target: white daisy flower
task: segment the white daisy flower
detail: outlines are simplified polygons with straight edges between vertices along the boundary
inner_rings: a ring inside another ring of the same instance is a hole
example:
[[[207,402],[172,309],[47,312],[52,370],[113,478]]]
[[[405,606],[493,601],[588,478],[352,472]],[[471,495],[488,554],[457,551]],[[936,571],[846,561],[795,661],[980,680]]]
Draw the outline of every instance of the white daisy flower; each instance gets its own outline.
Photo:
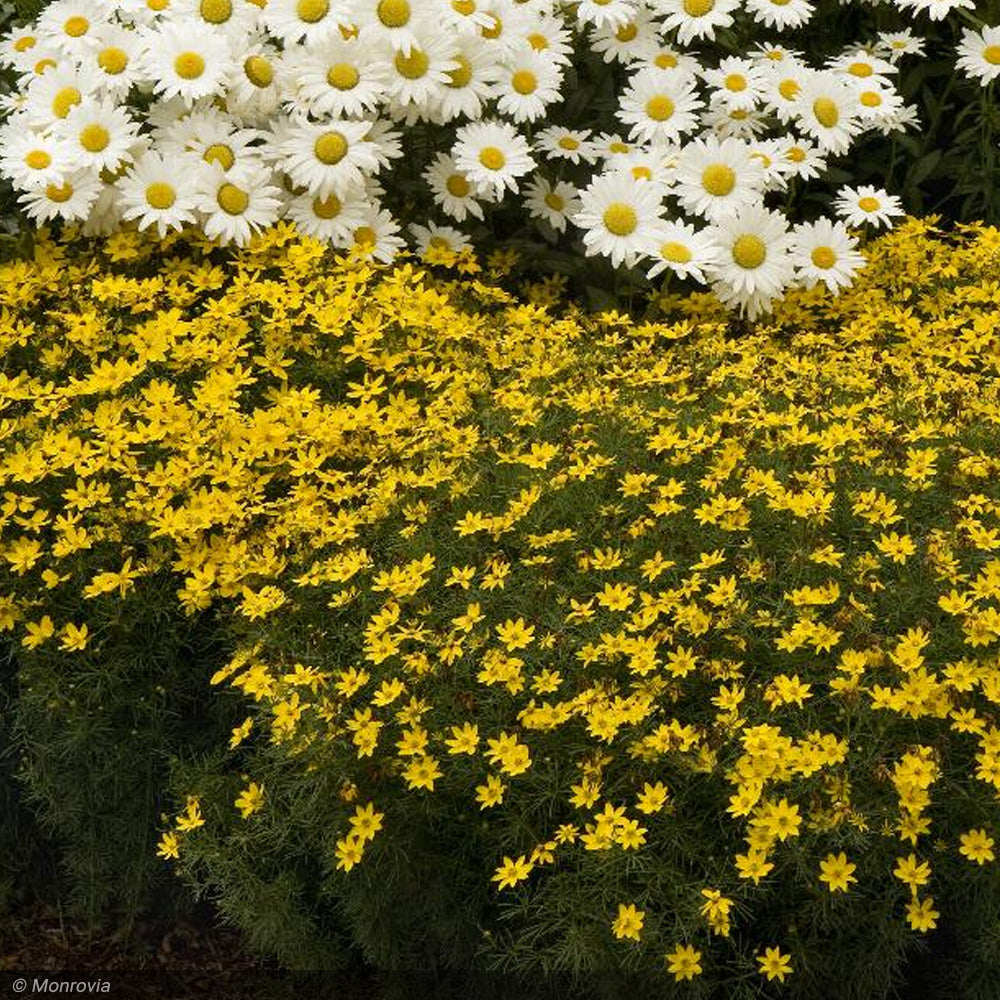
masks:
[[[923,55],[925,42],[908,30],[896,32],[883,32],[878,35],[878,43],[876,51],[884,54],[889,61],[895,64],[905,55]]]
[[[606,167],[607,171],[620,172],[625,174],[637,183],[649,183],[657,186],[663,197],[672,186],[675,167],[676,151],[681,147],[657,145],[609,159]]]
[[[967,28],[963,29],[963,36],[957,50],[959,56],[956,65],[966,76],[977,81],[984,87],[1000,75],[1000,27],[985,27],[978,33]]]
[[[354,255],[366,260],[373,260],[388,264],[405,248],[405,241],[397,235],[401,228],[390,212],[377,206],[369,205],[362,225],[354,229],[348,247]]]
[[[678,40],[683,46],[703,37],[714,41],[716,28],[730,27],[733,23],[732,13],[739,7],[739,0],[653,0],[651,6],[666,17],[665,24],[667,28],[676,30]]]
[[[783,142],[783,148],[782,155],[789,163],[793,169],[794,175],[802,179],[810,179],[820,176],[826,169],[827,164],[825,155],[820,151],[817,145],[809,140],[788,135]]]
[[[134,85],[148,81],[141,68],[141,44],[136,32],[115,24],[103,24],[94,31],[94,47],[80,58],[84,71],[93,74],[99,93],[108,95],[120,103],[125,100]]]
[[[425,256],[429,249],[454,252],[459,252],[471,247],[471,241],[468,235],[452,227],[430,223],[427,227],[414,223],[408,227],[414,238],[416,253],[421,257]]]
[[[401,48],[395,51],[388,63],[388,93],[401,106],[413,105],[418,109],[428,108],[440,100],[450,81],[450,73],[462,67],[454,55],[454,47],[447,37],[422,23],[410,35],[411,42],[405,50]]]
[[[338,32],[313,45],[291,49],[284,60],[285,68],[294,82],[285,102],[296,107],[304,104],[313,117],[334,116],[358,116],[375,113],[388,88],[389,73],[388,62],[369,46],[363,44],[355,37],[345,39]]]
[[[203,229],[207,237],[218,240],[223,244],[233,243],[239,246],[246,246],[254,235],[277,221],[281,199],[279,189],[272,184],[272,172],[266,168],[248,169],[227,173],[217,164],[207,164],[198,171],[195,183],[197,208],[204,214]]]
[[[579,0],[575,11],[577,19],[581,26],[593,25],[599,27],[607,26],[612,28],[616,28],[629,23],[635,18],[636,6],[634,0]]]
[[[407,55],[413,46],[418,44],[418,34],[425,36],[429,21],[426,0],[355,0],[351,10],[351,20],[359,27],[361,42],[377,46],[385,42],[394,50]]]
[[[169,17],[171,21],[211,31],[226,32],[235,37],[244,37],[249,33],[256,29],[262,18],[262,8],[246,0],[171,0]]]
[[[0,39],[0,66],[6,66],[20,73],[31,71],[41,57],[59,55],[59,50],[54,44],[43,39],[37,29],[37,25],[29,25],[22,27],[15,27]]]
[[[108,99],[88,98],[72,108],[65,118],[54,127],[53,133],[65,142],[73,166],[98,171],[105,169],[115,170],[123,161],[132,162],[130,147],[135,140],[138,132],[138,125],[130,116],[125,108],[116,105]]]
[[[746,0],[746,6],[756,22],[760,23],[767,27],[781,31],[786,29],[802,27],[811,19],[815,8],[809,0]]]
[[[549,105],[561,101],[560,87],[562,79],[559,67],[525,43],[508,57],[493,91],[499,112],[518,123],[533,121],[544,116]]]
[[[796,62],[802,62],[803,57],[801,53],[782,44],[773,42],[756,44],[749,54],[751,59],[760,64],[772,68],[789,61]]]
[[[891,77],[899,71],[892,63],[859,49],[851,49],[827,61],[827,65],[830,70],[842,74],[853,86],[868,85],[881,85],[889,88],[892,84]]]
[[[365,175],[378,170],[378,160],[373,144],[364,138],[370,127],[369,122],[340,120],[315,123],[299,117],[291,121],[278,147],[279,158],[278,166],[297,183],[322,198],[332,194],[344,197],[350,190],[363,184]]]
[[[751,110],[763,100],[767,88],[768,78],[766,71],[751,60],[739,57],[728,57],[721,60],[717,68],[704,71],[702,75],[706,84],[716,90],[714,95],[727,109],[740,110]]]
[[[841,77],[828,72],[813,72],[807,76],[796,98],[798,107],[797,122],[799,128],[819,143],[821,147],[835,154],[846,153],[861,127],[856,114],[853,90]]]
[[[343,5],[329,0],[267,0],[260,16],[260,21],[269,33],[287,46],[302,42],[313,44],[336,31],[348,20]]]
[[[162,130],[157,135],[157,148],[166,155],[174,157],[191,156],[207,163],[218,163],[226,172],[240,167],[257,165],[261,150],[258,144],[266,135],[256,130],[240,128],[231,118],[213,109],[193,112]]]
[[[492,27],[493,21],[492,15],[475,0],[451,0],[451,2],[445,2],[442,7],[442,12],[448,24],[459,31],[471,34],[478,34],[479,29]]]
[[[422,174],[431,191],[434,201],[450,216],[460,222],[470,215],[480,220],[484,218],[483,210],[476,197],[475,188],[466,175],[457,169],[453,157],[439,152]]]
[[[716,295],[729,307],[737,307],[752,317],[765,309],[781,295],[794,278],[795,272],[791,251],[792,241],[784,215],[757,205],[747,205],[708,228],[705,233],[716,249],[717,257],[709,269]]]
[[[484,121],[468,124],[459,129],[452,153],[457,168],[483,193],[492,193],[499,197],[508,189],[517,192],[517,178],[529,173],[536,165],[531,155],[531,148],[520,133],[509,123]]]
[[[50,42],[61,51],[71,56],[78,57],[84,55],[93,44],[94,33],[99,26],[108,23],[111,12],[93,0],[56,0],[47,5],[37,20],[37,31],[42,39]]]
[[[912,10],[917,13],[926,13],[933,21],[942,20],[954,10],[959,9],[966,9],[975,10],[975,0],[895,0],[896,5],[901,11]]]
[[[716,105],[703,114],[702,119],[703,126],[721,138],[735,138],[749,141],[766,132],[770,126],[769,116],[763,110],[731,109]]]
[[[625,141],[620,135],[612,133],[600,133],[591,140],[595,154],[606,161],[617,156],[627,155],[633,152],[638,148],[635,144]]]
[[[496,53],[485,47],[474,36],[454,38],[450,56],[457,66],[448,72],[445,85],[439,93],[435,110],[444,124],[458,118],[478,119],[482,114],[485,102],[489,100],[495,83],[500,79],[502,68]]]
[[[59,218],[69,222],[80,221],[86,218],[98,196],[102,183],[94,170],[84,169],[67,174],[62,183],[33,188],[20,195],[19,200],[28,216],[37,224],[41,225],[54,218]]]
[[[911,126],[917,128],[922,127],[918,109],[915,105],[904,105],[894,113],[870,122],[870,127],[884,136],[896,131],[904,132]]]
[[[34,189],[51,185],[60,186],[68,173],[73,172],[72,157],[66,143],[55,136],[33,132],[21,126],[15,119],[0,129],[0,175],[8,178],[16,189],[23,190]]]
[[[617,62],[627,64],[634,61],[651,59],[660,51],[659,24],[653,18],[647,6],[641,5],[636,8],[631,20],[624,24],[615,26],[607,25],[592,29],[590,36],[590,49],[602,55],[604,62]]]
[[[551,9],[542,13],[536,13],[519,24],[520,38],[527,41],[532,48],[546,56],[555,63],[569,65],[573,60],[574,48],[571,35],[563,19],[553,13]]]
[[[765,172],[761,163],[750,156],[750,147],[744,142],[734,138],[719,139],[713,136],[702,139],[695,139],[684,146],[677,156],[674,193],[685,210],[715,222],[756,201],[766,182]]]
[[[229,113],[262,126],[268,123],[268,119],[277,111],[285,89],[284,61],[278,52],[264,37],[248,39],[241,47],[240,57],[236,60],[231,72],[226,98],[226,106]]]
[[[867,223],[875,228],[892,227],[894,218],[899,218],[905,215],[898,197],[888,194],[885,190],[869,185],[857,187],[843,187],[838,191],[834,204],[835,211],[849,226],[856,227]]]
[[[563,181],[552,182],[540,175],[536,175],[526,187],[524,202],[531,217],[545,222],[558,232],[565,232],[568,219],[574,216],[582,207],[577,189],[570,183]]]
[[[648,278],[654,278],[667,269],[681,278],[691,278],[700,282],[706,282],[705,270],[717,262],[719,255],[718,249],[704,230],[698,233],[691,224],[678,221],[668,221],[663,224],[659,242],[649,257],[654,262],[647,272]]]
[[[866,263],[864,256],[857,249],[857,239],[850,234],[842,223],[837,223],[827,218],[822,218],[813,223],[802,223],[795,227],[792,248],[792,260],[796,268],[798,280],[807,288],[811,288],[822,282],[834,294],[851,285],[856,274]]]
[[[310,237],[345,247],[353,243],[353,231],[365,223],[370,205],[368,198],[360,188],[341,198],[334,194],[321,198],[308,192],[294,196],[289,200],[285,214],[296,226],[299,231]]]
[[[23,109],[25,121],[31,128],[46,128],[65,119],[71,110],[81,104],[84,99],[97,96],[99,92],[96,79],[93,73],[88,74],[74,67],[60,66],[33,80],[27,88],[27,101]]]
[[[195,208],[197,199],[195,191],[190,182],[190,173],[181,173],[158,152],[148,152],[136,160],[126,175],[116,182],[121,204],[121,217],[126,220],[137,219],[140,232],[154,225],[161,239],[172,229],[180,230],[186,224],[196,223]]]
[[[788,185],[788,179],[798,174],[796,167],[786,156],[786,141],[781,139],[772,139],[762,140],[758,139],[749,143],[749,154],[751,158],[759,161],[764,169],[764,192],[785,190]]]
[[[150,27],[158,24],[168,17],[174,0],[118,0],[117,13],[121,22],[129,26],[141,26]]]
[[[585,190],[580,192],[581,207],[572,218],[573,223],[584,230],[583,239],[587,255],[599,254],[609,257],[613,266],[625,265],[631,268],[639,258],[651,253],[659,241],[662,224],[661,192],[657,185],[637,183],[624,173],[615,172],[596,176]]]
[[[502,59],[524,41],[525,37],[538,29],[538,21],[519,10],[518,6],[508,0],[487,0],[480,3],[480,7],[490,18],[490,25],[479,28],[479,37],[483,44],[494,51],[496,57]]]
[[[535,134],[533,144],[536,149],[546,155],[549,160],[566,160],[574,164],[596,162],[597,155],[590,140],[591,130],[570,129],[562,126],[551,126]]]
[[[142,43],[141,63],[143,69],[153,81],[155,92],[163,98],[180,97],[189,105],[202,98],[219,95],[224,92],[233,68],[233,61],[228,36],[206,31],[189,25],[166,23],[155,29],[142,29]]]
[[[864,125],[875,121],[892,118],[903,108],[903,98],[891,87],[875,83],[857,85],[855,95],[856,99],[855,110],[859,118]]]
[[[692,81],[688,77],[651,68],[644,68],[635,73],[620,97],[616,118],[630,126],[630,137],[646,142],[678,142],[682,136],[695,130],[698,125],[698,112],[704,105],[697,95]]]
[[[695,79],[701,69],[701,64],[696,58],[671,46],[665,46],[661,45],[656,51],[646,58],[638,60],[629,68],[637,69],[647,66],[666,72],[675,73]]]
[[[771,65],[765,95],[765,103],[775,114],[783,124],[787,124],[795,119],[799,113],[798,98],[804,84],[813,71],[796,59],[789,59]]]

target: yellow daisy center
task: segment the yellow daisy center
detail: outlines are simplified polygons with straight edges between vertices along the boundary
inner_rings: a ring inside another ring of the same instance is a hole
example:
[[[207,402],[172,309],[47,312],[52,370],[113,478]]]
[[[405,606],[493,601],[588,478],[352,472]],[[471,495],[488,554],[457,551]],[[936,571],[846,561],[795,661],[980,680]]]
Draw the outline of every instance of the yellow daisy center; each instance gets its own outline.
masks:
[[[480,151],[478,159],[481,165],[490,170],[500,170],[506,165],[506,158],[502,151],[498,148],[493,146],[487,146]]]
[[[726,76],[724,83],[726,89],[735,92],[740,92],[746,89],[747,85],[747,79],[741,74],[733,73]]]
[[[668,241],[661,245],[660,250],[660,256],[668,262],[681,264],[689,262],[693,256],[689,248],[684,244],[674,241]]]
[[[490,16],[494,22],[491,28],[482,27],[481,33],[483,37],[492,40],[499,38],[503,30],[503,23],[501,18],[497,15],[491,13]]]
[[[233,11],[231,0],[201,0],[200,5],[200,12],[202,17],[206,22],[214,24],[221,24],[227,22],[232,16]]]
[[[864,78],[871,76],[874,71],[870,64],[862,62],[853,62],[848,68],[848,72],[855,77]]]
[[[413,80],[422,78],[427,72],[430,62],[429,57],[418,48],[413,47],[408,56],[404,56],[401,51],[396,54],[394,62],[397,72],[405,78]]]
[[[673,101],[665,95],[658,94],[650,98],[646,104],[646,112],[649,118],[658,122],[664,122],[671,118],[675,110],[675,105]]]
[[[669,53],[659,53],[654,60],[655,65],[661,69],[671,69],[678,67],[678,61],[677,57]]]
[[[173,187],[165,182],[154,182],[147,187],[145,193],[146,200],[149,205],[155,209],[162,210],[168,209],[173,205],[176,200],[176,193]]]
[[[46,189],[46,195],[50,201],[58,203],[63,203],[67,201],[72,197],[74,190],[71,183],[67,182],[60,186],[49,184]]]
[[[879,107],[883,102],[881,95],[875,91],[866,91],[861,93],[859,100],[862,105],[866,107]]]
[[[24,36],[16,41],[13,47],[16,52],[21,53],[29,50],[35,46],[37,40],[32,36]]]
[[[837,260],[836,254],[829,246],[820,246],[813,249],[811,256],[811,260],[816,267],[825,270],[834,266]]]
[[[46,58],[37,62],[34,67],[34,72],[38,75],[42,75],[49,69],[57,65],[54,59]]]
[[[564,136],[558,140],[557,145],[561,148],[568,151],[574,151],[580,148],[580,142],[571,136]]]
[[[611,153],[618,154],[626,154],[630,152],[630,147],[625,143],[618,141],[613,141],[608,148]]]
[[[78,89],[71,87],[66,87],[57,92],[52,102],[52,110],[56,117],[61,118],[65,118],[73,106],[80,103],[82,99],[82,95]]]
[[[341,91],[350,90],[357,86],[360,76],[356,67],[349,63],[338,63],[329,67],[327,74],[327,81],[330,86]]]
[[[794,100],[800,89],[800,84],[794,79],[788,78],[781,81],[778,86],[778,90],[780,94],[784,99],[789,101]]]
[[[989,45],[982,51],[982,58],[988,63],[992,65],[1000,65],[1000,45]]]
[[[878,210],[880,206],[878,199],[870,196],[859,198],[858,207],[865,212],[873,212]]]
[[[561,212],[565,207],[565,202],[563,198],[554,192],[550,192],[545,195],[543,200],[548,207],[557,212]]]
[[[813,113],[818,122],[826,128],[833,128],[837,123],[839,119],[839,111],[836,104],[832,99],[825,97],[820,97],[815,100],[813,104]]]
[[[384,26],[391,29],[404,27],[409,21],[411,17],[411,10],[408,0],[380,0],[376,9],[377,17]]]
[[[202,56],[198,53],[189,51],[179,54],[174,61],[174,68],[177,75],[183,79],[190,80],[196,79],[204,73],[205,67],[205,62]]]
[[[258,55],[254,55],[247,58],[244,63],[244,72],[248,80],[255,86],[259,88],[265,88],[273,82],[273,67],[267,59]]]
[[[103,71],[110,75],[117,75],[124,71],[128,63],[128,57],[125,51],[116,47],[110,47],[101,51],[98,56],[98,64]]]
[[[79,139],[81,146],[89,152],[96,153],[103,151],[107,146],[110,140],[110,134],[104,127],[97,123],[93,123],[85,127],[79,134]]]
[[[550,46],[546,36],[537,32],[535,32],[528,35],[527,39],[532,48],[537,51],[544,51]]]
[[[453,59],[460,64],[456,69],[450,70],[447,74],[449,78],[449,86],[453,88],[462,88],[468,85],[472,79],[473,73],[472,66],[468,59],[460,54]]]
[[[332,219],[338,216],[342,210],[342,203],[336,195],[331,194],[330,196],[324,199],[314,198],[312,205],[313,213],[319,218],[326,220]]]
[[[624,43],[630,42],[636,38],[638,34],[638,28],[636,24],[632,23],[619,27],[616,31],[616,38],[619,42]]]
[[[329,11],[329,0],[298,0],[296,7],[296,13],[300,21],[309,24],[313,24],[319,22],[326,16]]]
[[[71,37],[80,37],[87,33],[90,24],[86,17],[79,16],[74,16],[67,19],[64,23],[63,27],[65,34]]]
[[[734,262],[744,269],[750,270],[759,267],[764,261],[766,257],[766,245],[757,235],[746,234],[739,237],[735,242],[732,249],[732,255]]]
[[[377,242],[377,235],[371,227],[363,226],[354,231],[354,240],[357,245],[363,248],[371,248],[375,246]]]
[[[531,72],[527,70],[519,70],[513,74],[511,81],[511,85],[516,92],[524,96],[531,94],[538,88],[538,82],[536,76]]]
[[[169,7],[169,0],[147,0],[147,7],[154,12],[161,12]]]
[[[635,180],[651,180],[653,176],[652,172],[649,167],[643,166],[633,166],[630,173]]]
[[[35,149],[26,154],[24,161],[27,166],[34,170],[41,170],[50,166],[52,159],[49,153],[44,150]]]
[[[736,182],[736,175],[731,168],[723,164],[713,164],[704,169],[701,180],[704,190],[715,197],[724,197],[732,191]]]
[[[447,240],[440,236],[434,236],[429,241],[429,246],[436,249],[443,250],[450,249],[450,245]]]
[[[228,214],[234,216],[241,215],[249,205],[249,197],[246,192],[231,183],[221,185],[217,193],[217,202],[220,208]]]
[[[321,135],[316,141],[314,147],[314,154],[321,163],[328,165],[335,165],[347,154],[349,145],[346,139],[340,132],[333,131]]]
[[[213,144],[206,149],[203,155],[203,160],[208,163],[217,162],[226,170],[231,169],[235,161],[235,157],[232,150],[229,146],[222,144]]]
[[[714,8],[715,0],[683,0],[683,10],[691,17],[701,17],[707,14]]]
[[[468,16],[472,14],[476,11],[476,5],[474,0],[452,0],[452,9],[464,16]]]
[[[625,237],[633,233],[638,225],[638,217],[634,208],[626,203],[618,202],[612,202],[605,210],[603,216],[603,222],[607,230],[614,235],[620,237]]]
[[[470,185],[466,179],[460,175],[456,174],[452,174],[447,179],[445,187],[453,197],[459,198],[463,198],[467,197],[471,189]]]
[[[788,150],[786,154],[787,159],[793,162],[800,163],[806,159],[806,152],[800,147],[795,146]]]

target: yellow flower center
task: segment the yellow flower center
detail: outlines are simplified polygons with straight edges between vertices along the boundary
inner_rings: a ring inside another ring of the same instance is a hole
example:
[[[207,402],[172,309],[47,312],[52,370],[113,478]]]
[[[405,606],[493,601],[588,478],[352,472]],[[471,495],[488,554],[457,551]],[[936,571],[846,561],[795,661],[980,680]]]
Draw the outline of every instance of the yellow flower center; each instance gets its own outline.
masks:
[[[229,146],[222,144],[213,144],[206,149],[203,155],[203,160],[209,163],[218,162],[227,172],[234,165],[235,157],[232,150]]]
[[[408,0],[380,0],[376,9],[377,16],[382,24],[386,27],[392,29],[404,27],[409,21],[411,17],[411,10]]]
[[[316,141],[314,147],[314,154],[321,163],[328,165],[335,165],[347,154],[349,145],[345,137],[340,132],[332,131],[323,134]]]
[[[201,0],[200,5],[200,12],[202,17],[206,22],[214,24],[221,24],[227,22],[232,16],[232,4],[231,0]]]
[[[446,187],[449,193],[454,197],[459,198],[463,198],[467,197],[471,189],[470,185],[466,179],[460,175],[456,174],[451,174],[446,181]]]
[[[1000,65],[1000,45],[989,45],[983,50],[982,55],[983,59],[988,63],[992,65]]]
[[[634,232],[638,224],[638,216],[633,207],[625,203],[619,202],[613,202],[604,210],[603,221],[606,229],[615,236],[626,237]]]
[[[314,24],[322,20],[326,16],[329,11],[329,0],[297,0],[296,9],[296,13],[300,21],[309,24]]]
[[[879,202],[876,198],[869,196],[860,198],[858,202],[858,207],[865,212],[873,212],[878,210],[880,206]]]
[[[244,72],[248,80],[255,86],[259,88],[265,88],[273,82],[273,67],[267,59],[258,55],[254,55],[247,58],[244,63]]]
[[[448,71],[449,82],[449,86],[453,88],[462,88],[468,85],[472,78],[473,74],[472,66],[468,59],[460,54],[454,57],[454,61],[458,62],[459,66],[455,69]]]
[[[861,93],[859,100],[862,105],[868,107],[879,107],[883,102],[881,95],[875,91],[866,91]]]
[[[503,24],[502,20],[498,15],[491,13],[490,16],[494,22],[491,28],[482,27],[481,33],[483,37],[492,40],[499,38],[503,30]]]
[[[34,170],[40,170],[45,169],[51,164],[52,159],[48,151],[36,149],[31,151],[24,157],[24,161],[27,166]]]
[[[89,152],[96,153],[103,151],[107,146],[110,140],[110,134],[104,127],[96,123],[87,126],[80,132],[79,137],[80,144]]]
[[[533,73],[527,70],[519,70],[512,75],[511,82],[513,89],[518,93],[525,96],[534,92],[538,88],[538,83],[537,79]]]
[[[183,79],[190,80],[196,79],[202,75],[205,69],[205,62],[202,56],[198,53],[189,51],[179,54],[174,61],[174,68],[177,75]]]
[[[814,248],[811,255],[811,260],[816,267],[822,269],[828,269],[834,266],[837,260],[836,254],[829,246],[822,246]]]
[[[124,71],[128,62],[128,57],[125,51],[116,47],[110,47],[101,51],[98,56],[98,64],[103,71],[110,75],[117,75]]]
[[[561,212],[565,207],[565,202],[563,198],[554,192],[549,192],[544,197],[544,202],[548,207],[557,212]]]
[[[833,128],[837,123],[839,119],[839,112],[835,103],[832,99],[825,97],[820,97],[815,100],[813,106],[813,112],[816,119],[826,128]]]
[[[527,39],[532,48],[537,51],[544,51],[550,46],[546,36],[537,32],[535,32],[528,35]]]
[[[246,192],[231,183],[221,185],[217,193],[217,204],[228,214],[234,216],[241,215],[249,205],[249,197]]]
[[[787,159],[793,162],[800,163],[806,159],[806,152],[800,147],[795,146],[788,150],[786,154]]]
[[[161,12],[169,7],[170,0],[147,0],[147,7],[154,12]]]
[[[57,186],[53,184],[49,184],[46,189],[46,194],[50,201],[58,203],[63,203],[69,200],[72,196],[74,191],[72,186],[68,181],[61,186]]]
[[[397,72],[405,78],[413,80],[423,77],[427,72],[430,62],[429,57],[418,48],[413,47],[408,56],[404,56],[401,51],[396,54],[394,62]]]
[[[613,141],[608,147],[610,152],[616,154],[626,154],[630,152],[630,147],[625,143],[618,141]]]
[[[715,0],[683,0],[683,10],[691,17],[701,17],[707,14],[714,8]]]
[[[429,246],[436,249],[443,250],[450,249],[450,245],[447,240],[440,236],[434,236],[429,241]]]
[[[638,34],[638,28],[636,24],[631,23],[619,27],[616,31],[616,37],[619,42],[627,43],[635,39]]]
[[[312,205],[313,213],[319,218],[326,220],[333,219],[341,213],[342,209],[342,204],[339,198],[332,194],[325,199],[314,198]]]
[[[377,242],[377,235],[371,227],[363,226],[354,231],[354,240],[357,245],[363,248],[371,248],[375,246]]]
[[[176,193],[172,186],[164,182],[154,182],[146,188],[145,195],[147,203],[152,207],[159,210],[165,210],[170,208],[174,203],[176,199]]]
[[[476,11],[476,5],[474,0],[452,0],[452,8],[458,13],[464,16],[468,16],[472,14]]]
[[[650,98],[646,104],[646,112],[649,118],[658,122],[664,122],[671,118],[675,110],[675,105],[673,101],[665,95],[658,94]]]
[[[661,245],[660,250],[661,257],[668,262],[681,264],[689,262],[693,256],[689,248],[684,244],[673,241],[668,241]]]
[[[66,87],[57,92],[52,102],[52,110],[55,116],[59,118],[65,118],[73,106],[80,103],[82,99],[80,91],[72,87]]]
[[[478,159],[481,165],[490,170],[500,170],[506,165],[506,158],[502,151],[496,147],[489,146],[484,148],[480,151]]]
[[[561,148],[568,151],[574,151],[580,148],[580,142],[571,136],[564,136],[558,140],[557,145]]]
[[[89,26],[89,22],[85,17],[79,16],[74,16],[69,18],[65,21],[63,26],[65,34],[71,37],[80,37],[88,32]]]
[[[860,78],[865,78],[870,76],[874,73],[871,65],[863,62],[854,62],[848,67],[848,71],[850,74]]]
[[[747,85],[747,79],[742,75],[737,73],[733,73],[726,76],[724,83],[726,89],[735,92],[740,92],[746,89]]]
[[[704,169],[701,180],[704,190],[715,197],[724,197],[732,191],[736,182],[736,175],[731,168],[723,164],[713,164]]]
[[[48,58],[44,58],[36,63],[33,69],[37,75],[42,75],[49,69],[57,65],[54,59]]]
[[[329,67],[327,74],[327,81],[330,86],[341,91],[350,90],[357,86],[360,76],[356,67],[349,63],[338,63]]]
[[[800,84],[794,79],[788,78],[781,81],[778,86],[778,90],[781,96],[786,100],[790,101],[794,99],[800,90]]]
[[[670,69],[678,67],[678,61],[677,57],[669,53],[659,53],[654,60],[656,67],[663,69]]]
[[[747,234],[739,237],[735,242],[732,249],[732,255],[734,262],[744,269],[750,270],[759,267],[764,261],[766,257],[766,245],[757,235]]]
[[[35,46],[37,40],[32,36],[24,36],[16,41],[13,47],[16,52],[21,53],[29,50]]]

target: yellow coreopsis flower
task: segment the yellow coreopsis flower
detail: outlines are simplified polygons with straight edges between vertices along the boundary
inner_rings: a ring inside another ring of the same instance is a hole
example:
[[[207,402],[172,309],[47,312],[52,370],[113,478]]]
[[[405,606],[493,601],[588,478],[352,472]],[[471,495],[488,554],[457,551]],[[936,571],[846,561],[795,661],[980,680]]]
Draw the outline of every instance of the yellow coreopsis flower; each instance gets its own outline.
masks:
[[[236,807],[240,810],[241,818],[246,819],[262,808],[264,801],[264,787],[252,781],[247,788],[243,789],[235,801]]]
[[[638,910],[635,905],[631,904],[619,904],[618,914],[612,923],[612,929],[616,939],[628,938],[636,941],[640,940],[645,916],[644,911]]]

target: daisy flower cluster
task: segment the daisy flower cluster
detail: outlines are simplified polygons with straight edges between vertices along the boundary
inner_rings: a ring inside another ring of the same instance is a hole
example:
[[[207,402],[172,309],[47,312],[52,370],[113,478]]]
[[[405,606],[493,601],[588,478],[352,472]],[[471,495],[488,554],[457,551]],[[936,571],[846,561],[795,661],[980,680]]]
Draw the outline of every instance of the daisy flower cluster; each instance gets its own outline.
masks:
[[[26,214],[39,225],[55,219],[80,225],[84,234],[108,234],[126,225],[166,232],[196,226],[212,239],[242,245],[278,219],[289,219],[304,235],[387,262],[403,248],[462,250],[477,238],[489,211],[519,203],[545,236],[578,240],[583,252],[656,276],[666,272],[710,286],[721,301],[754,317],[794,285],[845,288],[864,261],[849,226],[884,227],[903,214],[898,199],[879,188],[840,190],[831,217],[793,225],[778,206],[791,186],[822,176],[830,159],[847,155],[862,135],[903,130],[916,119],[895,86],[900,58],[923,48],[911,31],[887,33],[818,61],[779,43],[725,54],[722,32],[741,23],[779,31],[803,28],[815,14],[811,0],[250,0],[54,0],[37,20],[0,38],[0,61],[16,73],[17,89],[2,98],[0,173],[13,183]],[[917,5],[936,18],[952,0]],[[599,99],[575,101],[590,85]],[[427,197],[413,199],[411,180]]]

